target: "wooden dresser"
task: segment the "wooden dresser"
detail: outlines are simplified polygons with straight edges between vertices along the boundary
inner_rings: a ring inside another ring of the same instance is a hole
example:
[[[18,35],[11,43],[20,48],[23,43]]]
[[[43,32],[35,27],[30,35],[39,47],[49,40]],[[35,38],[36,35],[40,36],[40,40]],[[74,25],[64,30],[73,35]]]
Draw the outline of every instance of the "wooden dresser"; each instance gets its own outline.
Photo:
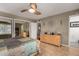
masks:
[[[44,34],[40,36],[40,41],[43,42],[53,44],[59,46],[61,45],[61,35],[52,35]]]

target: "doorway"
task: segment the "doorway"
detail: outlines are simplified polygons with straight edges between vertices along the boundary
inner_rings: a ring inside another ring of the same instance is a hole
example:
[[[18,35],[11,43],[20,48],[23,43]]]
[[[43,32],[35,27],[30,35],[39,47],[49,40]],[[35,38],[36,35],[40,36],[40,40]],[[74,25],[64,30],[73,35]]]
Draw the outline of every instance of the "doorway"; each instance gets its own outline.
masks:
[[[15,25],[15,36],[18,37],[19,37],[19,36],[21,32],[21,24],[17,23],[15,23],[16,27]]]
[[[37,39],[40,40],[40,36],[41,30],[41,25],[42,24],[38,23],[37,32]]]
[[[74,47],[79,48],[79,15],[74,15],[76,16],[71,16],[69,19],[69,26],[70,24],[69,29],[69,47]]]

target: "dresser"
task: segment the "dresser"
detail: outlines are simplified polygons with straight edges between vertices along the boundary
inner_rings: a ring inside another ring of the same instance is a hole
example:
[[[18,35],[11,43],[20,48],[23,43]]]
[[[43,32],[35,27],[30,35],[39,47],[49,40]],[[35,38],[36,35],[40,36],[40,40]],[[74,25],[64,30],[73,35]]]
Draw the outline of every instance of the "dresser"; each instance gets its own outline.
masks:
[[[61,35],[54,35],[44,34],[40,36],[40,41],[43,42],[51,44],[58,46],[62,45],[61,44]]]

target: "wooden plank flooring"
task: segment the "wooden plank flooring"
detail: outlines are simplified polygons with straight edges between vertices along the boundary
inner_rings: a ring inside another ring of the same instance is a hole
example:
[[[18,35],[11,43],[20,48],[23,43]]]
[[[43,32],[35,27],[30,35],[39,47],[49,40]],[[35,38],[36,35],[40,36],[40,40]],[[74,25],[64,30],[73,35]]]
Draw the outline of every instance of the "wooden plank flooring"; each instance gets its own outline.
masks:
[[[40,43],[40,52],[38,56],[79,56],[79,48],[74,48],[62,47],[64,46],[59,47],[52,45],[41,42]]]

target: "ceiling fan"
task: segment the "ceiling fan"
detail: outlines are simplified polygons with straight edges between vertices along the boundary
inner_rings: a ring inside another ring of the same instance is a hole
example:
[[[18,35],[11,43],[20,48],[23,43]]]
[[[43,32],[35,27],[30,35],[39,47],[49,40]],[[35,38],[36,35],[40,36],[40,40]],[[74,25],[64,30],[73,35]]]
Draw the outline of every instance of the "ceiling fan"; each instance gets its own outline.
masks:
[[[41,13],[37,8],[37,4],[35,3],[30,3],[30,9],[25,9],[21,10],[22,13],[28,11],[31,13],[34,13],[36,15],[41,15]]]

